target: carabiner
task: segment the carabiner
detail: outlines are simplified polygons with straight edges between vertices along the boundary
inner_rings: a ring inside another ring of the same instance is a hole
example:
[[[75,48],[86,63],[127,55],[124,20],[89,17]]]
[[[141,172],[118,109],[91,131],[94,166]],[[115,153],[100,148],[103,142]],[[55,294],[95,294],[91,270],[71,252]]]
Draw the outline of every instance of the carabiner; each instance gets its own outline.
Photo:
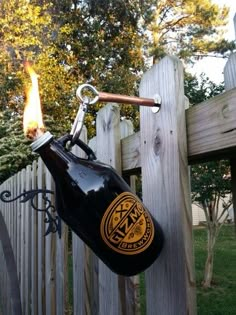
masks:
[[[82,102],[79,107],[76,117],[71,130],[70,135],[72,135],[71,144],[71,146],[73,146],[78,138],[79,138],[84,122],[85,115],[87,111],[87,108],[89,103],[89,99],[85,96]]]
[[[94,86],[93,86],[89,84],[83,84],[79,86],[76,92],[76,95],[83,103],[85,99],[83,95],[82,96],[82,91],[87,89],[88,90],[89,90],[95,94],[95,97],[92,99],[89,98],[89,102],[86,104],[90,105],[95,104],[99,99],[99,93]],[[88,98],[85,95],[86,99]]]

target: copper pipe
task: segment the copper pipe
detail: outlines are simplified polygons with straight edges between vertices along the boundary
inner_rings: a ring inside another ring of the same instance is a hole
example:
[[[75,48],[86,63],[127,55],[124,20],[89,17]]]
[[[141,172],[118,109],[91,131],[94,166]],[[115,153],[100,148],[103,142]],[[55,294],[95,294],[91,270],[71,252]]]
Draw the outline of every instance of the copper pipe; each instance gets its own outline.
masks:
[[[95,96],[94,98],[90,100],[88,104],[94,104],[98,102],[98,101],[103,102],[112,102],[117,103],[130,104],[148,106],[152,107],[153,112],[158,112],[160,108],[161,104],[161,99],[159,95],[157,93],[154,98],[154,99],[135,97],[136,96],[129,96],[117,94],[102,92],[98,92],[95,87],[89,84],[83,84],[78,87],[78,88],[76,92],[77,97],[83,102],[85,101],[82,92],[85,88],[86,89],[93,93]]]
[[[132,104],[137,105],[148,106],[152,107],[155,106],[159,107],[161,105],[156,103],[155,103],[154,99],[144,98],[137,97],[133,96],[129,96],[117,94],[108,93],[104,92],[98,92],[98,101],[103,102],[112,102],[117,103]]]

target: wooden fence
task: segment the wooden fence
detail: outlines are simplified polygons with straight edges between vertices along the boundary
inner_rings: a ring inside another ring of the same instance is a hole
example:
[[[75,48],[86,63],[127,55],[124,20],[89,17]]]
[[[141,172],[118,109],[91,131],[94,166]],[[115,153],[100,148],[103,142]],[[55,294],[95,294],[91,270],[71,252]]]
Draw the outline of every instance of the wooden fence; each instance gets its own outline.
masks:
[[[179,315],[196,314],[196,300],[192,240],[192,226],[188,163],[235,154],[236,142],[235,136],[236,124],[236,90],[231,90],[200,105],[186,110],[188,103],[184,95],[182,63],[176,57],[166,57],[143,76],[140,86],[140,96],[152,98],[156,93],[161,94],[162,104],[160,112],[156,115],[147,107],[140,107],[140,132],[134,134],[130,121],[123,120],[120,124],[119,105],[109,104],[99,111],[97,117],[97,136],[88,143],[96,152],[98,159],[115,167],[120,173],[134,181],[133,174],[142,169],[142,194],[144,203],[164,229],[165,245],[159,258],[145,273],[146,303],[146,315]],[[0,203],[0,208],[8,228],[17,268],[23,314],[47,315],[52,314],[97,315],[140,315],[140,302],[139,277],[121,277],[111,272],[83,243],[76,235],[72,235],[72,247],[68,246],[68,228],[63,224],[61,239],[56,233],[44,237],[45,230],[44,215],[31,209],[29,204],[16,201],[12,203]],[[0,187],[0,191],[9,190],[14,195],[18,195],[24,190],[42,188],[53,189],[53,181],[40,159],[8,180]],[[0,280],[1,310],[3,314],[14,314],[13,309],[14,301],[11,297],[9,275],[7,271],[4,252],[0,247]],[[37,201],[38,206],[42,206],[42,199],[39,194]],[[86,141],[86,130],[83,131],[82,140]],[[185,112],[187,120],[186,130]]]

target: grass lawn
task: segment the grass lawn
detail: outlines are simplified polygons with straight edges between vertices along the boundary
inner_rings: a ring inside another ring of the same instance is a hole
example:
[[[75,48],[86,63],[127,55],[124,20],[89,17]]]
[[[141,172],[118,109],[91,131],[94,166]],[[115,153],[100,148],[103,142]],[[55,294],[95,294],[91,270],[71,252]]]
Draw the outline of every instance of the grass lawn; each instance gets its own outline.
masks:
[[[207,233],[206,228],[195,228],[194,231],[195,266],[196,270],[197,296],[197,315],[236,315],[236,237],[234,233],[234,225],[224,225],[221,230],[218,239],[216,243],[213,278],[213,286],[209,289],[205,289],[200,286],[203,279],[206,255]],[[141,315],[145,315],[145,299],[144,276],[142,273],[140,287],[141,299]]]
[[[234,233],[234,225],[225,225],[221,230],[220,234],[216,243],[215,251],[213,287],[209,289],[204,289],[200,286],[203,279],[204,267],[206,256],[207,232],[205,228],[194,228],[194,235],[195,259],[196,272],[197,294],[197,303],[198,315],[236,315],[236,237]],[[141,274],[140,292],[141,298],[141,315],[145,315],[145,297],[144,274]],[[71,257],[69,261],[70,265],[70,271],[69,278],[70,290],[69,297],[71,306],[72,304],[72,270]]]
[[[225,225],[221,230],[215,246],[214,272],[213,273],[213,287],[209,289],[203,289],[201,286],[201,282],[203,278],[203,273],[206,256],[206,242],[207,234],[205,229],[195,229],[194,232],[196,277],[197,285],[197,299],[198,315],[232,315],[236,314],[236,238],[234,232],[234,226],[229,226]]]

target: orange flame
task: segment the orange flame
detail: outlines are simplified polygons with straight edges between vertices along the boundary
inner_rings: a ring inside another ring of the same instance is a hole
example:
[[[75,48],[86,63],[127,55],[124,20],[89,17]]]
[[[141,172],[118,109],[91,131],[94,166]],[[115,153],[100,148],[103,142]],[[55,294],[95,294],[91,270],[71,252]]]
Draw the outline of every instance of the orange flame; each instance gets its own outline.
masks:
[[[34,139],[43,134],[45,128],[43,122],[41,106],[39,94],[38,80],[38,76],[29,63],[26,63],[25,66],[26,70],[29,74],[31,79],[32,85],[27,89],[26,94],[26,103],[24,111],[23,121],[23,125],[24,133],[28,138],[33,139]]]

